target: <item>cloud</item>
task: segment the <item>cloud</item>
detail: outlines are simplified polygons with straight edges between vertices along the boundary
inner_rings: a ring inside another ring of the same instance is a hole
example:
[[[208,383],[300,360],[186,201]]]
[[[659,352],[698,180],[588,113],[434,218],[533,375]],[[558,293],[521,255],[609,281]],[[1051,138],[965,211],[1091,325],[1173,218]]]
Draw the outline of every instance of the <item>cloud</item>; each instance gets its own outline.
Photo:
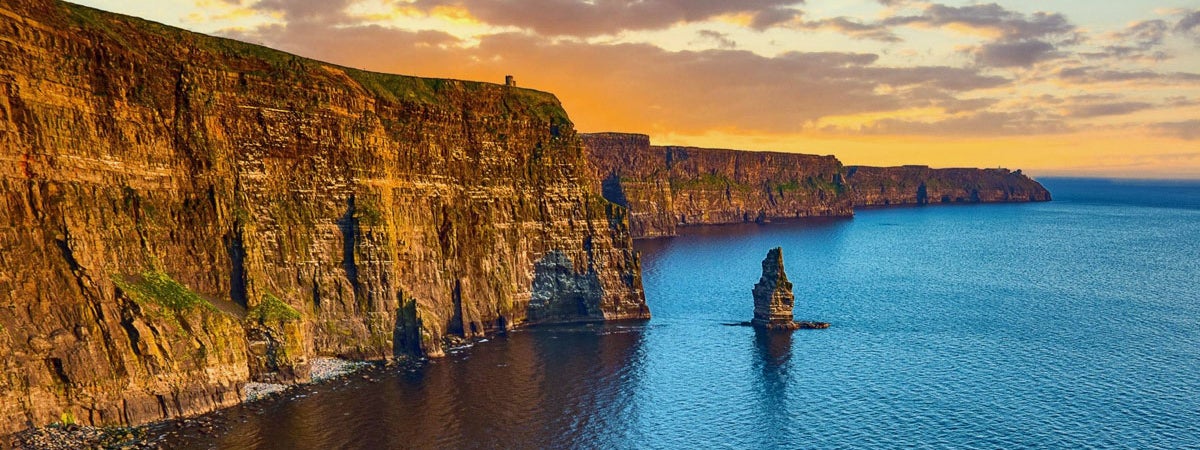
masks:
[[[977,62],[986,66],[995,67],[1028,67],[1038,62],[1056,58],[1062,56],[1053,44],[1038,40],[1023,40],[1021,41],[1004,41],[985,44],[970,50]]]
[[[941,108],[948,114],[955,115],[966,112],[977,112],[988,108],[999,102],[995,99],[991,98],[979,98],[967,99],[950,98],[946,99],[934,101],[934,106]]]
[[[1200,100],[1194,99],[1189,98],[1185,96],[1171,96],[1164,99],[1165,105],[1169,107],[1184,107],[1189,106],[1200,105]]]
[[[502,26],[513,26],[547,36],[577,36],[582,37],[617,34],[623,31],[663,29],[678,23],[697,22],[720,16],[744,14],[751,18],[751,27],[761,30],[792,20],[802,13],[794,6],[804,2],[795,0],[746,0],[734,2],[719,0],[531,0],[521,1],[499,0],[415,0],[412,6],[428,12],[440,7],[464,8],[470,15],[487,24]]]
[[[1103,46],[1100,52],[1085,52],[1080,55],[1089,58],[1111,58],[1118,59],[1160,61],[1171,57],[1166,52],[1156,49],[1162,45],[1170,29],[1170,25],[1166,21],[1159,19],[1135,22],[1123,30],[1110,34],[1105,38],[1113,44]]]
[[[1200,80],[1200,74],[1183,72],[1163,73],[1147,70],[1124,70],[1102,69],[1095,66],[1078,66],[1059,69],[1058,74],[1059,79],[1073,83],[1080,84],[1135,82],[1165,84],[1194,83]]]
[[[885,25],[876,23],[875,24],[865,23],[846,17],[836,17],[834,18],[800,22],[797,26],[798,28],[814,30],[831,30],[836,31],[856,39],[866,39],[884,42],[901,42],[902,40]]]
[[[887,25],[920,25],[932,27],[957,26],[997,35],[1004,40],[1032,39],[1058,35],[1067,35],[1075,32],[1075,28],[1062,14],[1038,12],[1031,15],[1027,15],[1006,9],[995,3],[957,7],[934,4],[927,5],[921,15],[896,16],[885,19],[883,23]]]
[[[1189,11],[1181,11],[1182,16],[1173,29],[1175,32],[1196,37],[1200,37],[1200,33],[1196,33],[1200,30],[1200,9]]]
[[[737,42],[730,38],[728,34],[712,30],[701,30],[696,33],[702,39],[716,43],[719,48],[726,49],[732,49],[737,47]]]
[[[250,7],[258,10],[281,13],[288,23],[307,22],[334,23],[346,19],[345,10],[354,0],[260,0]]]
[[[1111,102],[1103,103],[1075,105],[1067,109],[1067,115],[1071,117],[1080,118],[1089,118],[1105,116],[1125,115],[1135,112],[1153,108],[1154,104],[1143,102]]]
[[[1162,135],[1185,140],[1193,140],[1200,139],[1200,120],[1187,120],[1189,121],[1169,122],[1163,122],[1151,124],[1150,129]]]
[[[985,111],[938,120],[928,121],[888,118],[877,121],[858,130],[861,134],[894,135],[929,135],[980,136],[1027,135],[1064,133],[1072,130],[1060,117],[1030,110],[1028,111],[1004,112]]]
[[[1116,34],[1116,37],[1121,40],[1131,41],[1133,46],[1140,49],[1145,50],[1162,44],[1169,27],[1165,21],[1161,20],[1149,20],[1137,22],[1131,25],[1125,30]]]
[[[795,20],[802,16],[802,12],[798,10],[789,8],[770,8],[755,13],[750,25],[751,28],[760,31]]]
[[[896,15],[885,19],[880,23],[887,26],[918,26],[963,29],[993,38],[990,42],[967,49],[967,53],[974,55],[976,63],[983,66],[1007,68],[1016,67],[1028,67],[1040,62],[1061,57],[1064,53],[1057,51],[1057,47],[1076,44],[1081,37],[1075,26],[1062,14],[1039,12],[1028,15],[1007,9],[995,3],[957,7],[935,4],[927,4],[919,15]]]

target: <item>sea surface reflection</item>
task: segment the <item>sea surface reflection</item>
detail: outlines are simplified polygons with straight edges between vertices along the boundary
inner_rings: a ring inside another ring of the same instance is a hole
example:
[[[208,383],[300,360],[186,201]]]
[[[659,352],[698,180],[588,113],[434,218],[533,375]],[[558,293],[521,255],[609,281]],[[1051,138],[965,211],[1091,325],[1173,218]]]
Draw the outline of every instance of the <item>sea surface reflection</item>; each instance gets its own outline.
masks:
[[[580,442],[618,442],[626,440],[629,428],[624,419],[638,415],[630,391],[640,384],[644,323],[537,328],[510,333],[412,369],[380,369],[367,372],[370,382],[358,376],[296,390],[284,398],[264,401],[220,413],[216,437],[186,429],[174,448],[363,448],[528,448],[530,444],[548,448],[572,448]]]

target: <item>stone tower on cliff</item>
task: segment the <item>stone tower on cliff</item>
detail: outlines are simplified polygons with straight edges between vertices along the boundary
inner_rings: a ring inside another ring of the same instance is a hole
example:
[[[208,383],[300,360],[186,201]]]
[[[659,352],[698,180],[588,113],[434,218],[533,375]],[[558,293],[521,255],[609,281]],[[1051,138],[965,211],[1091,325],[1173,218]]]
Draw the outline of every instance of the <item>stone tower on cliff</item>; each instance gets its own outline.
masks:
[[[762,263],[762,276],[753,289],[753,294],[755,303],[753,325],[770,329],[794,329],[793,313],[794,297],[792,290],[792,284],[788,280],[784,271],[782,248],[777,247],[769,251]]]

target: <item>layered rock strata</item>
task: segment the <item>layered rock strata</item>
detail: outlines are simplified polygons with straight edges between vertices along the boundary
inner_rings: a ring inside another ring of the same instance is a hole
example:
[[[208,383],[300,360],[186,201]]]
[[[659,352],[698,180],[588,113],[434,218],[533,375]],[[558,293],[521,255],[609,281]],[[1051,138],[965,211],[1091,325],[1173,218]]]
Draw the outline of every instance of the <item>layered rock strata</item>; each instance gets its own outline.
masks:
[[[788,281],[784,268],[782,253],[782,248],[778,247],[769,251],[762,264],[762,275],[752,291],[754,302],[754,318],[748,324],[761,330],[772,331],[788,331],[802,329],[826,329],[831,325],[827,322],[807,321],[795,321],[793,312],[794,306],[794,295],[792,291],[792,284]]]
[[[760,222],[790,218],[829,216],[852,217],[854,207],[974,203],[1050,201],[1050,193],[1038,183],[1020,172],[1003,169],[933,169],[923,166],[879,167],[855,166],[845,168],[835,157],[782,153],[666,146],[653,146],[646,135],[622,133],[591,133],[582,135],[592,180],[608,200],[628,207],[631,234],[636,238],[672,237],[680,226]]]
[[[852,201],[844,179],[845,169],[835,157],[772,152],[761,152],[670,146],[652,146],[647,135],[615,133],[582,134],[593,179],[599,180],[606,199],[630,208],[630,230],[636,238],[673,236],[677,226],[754,222],[820,216],[852,216]]]
[[[579,139],[555,96],[501,85],[377,74],[322,63],[252,45],[202,35],[50,0],[7,0],[0,7],[0,344],[0,435],[57,421],[93,425],[134,424],[206,411],[238,402],[246,381],[289,382],[307,380],[309,362],[318,355],[371,360],[409,354],[439,355],[446,337],[472,338],[530,323],[648,318],[625,210],[592,192]]]
[[[1024,175],[1020,170],[955,168],[933,169],[925,166],[875,167],[865,166],[850,166],[847,172],[855,207],[877,207],[909,205],[976,203],[1032,202],[1051,201],[1051,195],[1041,184]]]
[[[784,268],[782,249],[778,247],[770,250],[762,263],[762,274],[759,281],[754,287],[752,292],[754,300],[754,316],[751,322],[754,326],[767,329],[798,329],[793,319],[794,295],[792,291],[792,283],[788,281]]]

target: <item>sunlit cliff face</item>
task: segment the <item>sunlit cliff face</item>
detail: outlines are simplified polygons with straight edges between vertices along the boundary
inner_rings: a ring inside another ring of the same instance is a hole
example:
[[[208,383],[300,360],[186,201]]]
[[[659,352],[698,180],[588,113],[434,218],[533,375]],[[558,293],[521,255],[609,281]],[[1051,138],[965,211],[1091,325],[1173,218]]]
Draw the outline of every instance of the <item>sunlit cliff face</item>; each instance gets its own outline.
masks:
[[[196,30],[240,39],[347,66],[425,76],[501,81],[510,73],[523,86],[554,92],[563,100],[579,130],[644,132],[660,143],[833,154],[850,164],[1012,167],[1038,175],[1060,174],[1147,177],[1200,177],[1200,6],[1193,0],[1160,0],[1108,3],[1018,0],[989,3],[908,1],[760,0],[733,2],[710,0],[174,0],[86,0],[81,3]]]

